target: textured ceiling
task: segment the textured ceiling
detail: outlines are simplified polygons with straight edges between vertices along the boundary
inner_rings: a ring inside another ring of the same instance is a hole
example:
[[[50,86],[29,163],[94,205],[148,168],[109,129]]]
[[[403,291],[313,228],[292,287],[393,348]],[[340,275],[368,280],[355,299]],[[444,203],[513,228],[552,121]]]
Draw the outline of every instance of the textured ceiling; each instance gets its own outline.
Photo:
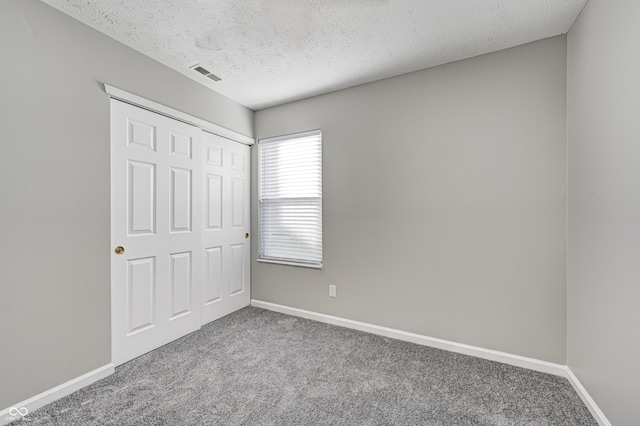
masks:
[[[587,0],[42,0],[67,14],[198,81],[210,88],[252,109],[259,109],[506,48],[567,32]],[[223,80],[216,83],[188,68],[198,63]]]

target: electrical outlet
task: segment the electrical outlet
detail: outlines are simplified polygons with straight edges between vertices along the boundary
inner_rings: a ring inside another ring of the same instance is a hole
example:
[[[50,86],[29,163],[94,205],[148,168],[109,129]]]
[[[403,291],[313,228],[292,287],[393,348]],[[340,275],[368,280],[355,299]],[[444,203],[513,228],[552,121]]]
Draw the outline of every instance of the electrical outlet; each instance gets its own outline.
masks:
[[[331,297],[335,297],[337,296],[336,291],[336,285],[329,285],[329,296]]]

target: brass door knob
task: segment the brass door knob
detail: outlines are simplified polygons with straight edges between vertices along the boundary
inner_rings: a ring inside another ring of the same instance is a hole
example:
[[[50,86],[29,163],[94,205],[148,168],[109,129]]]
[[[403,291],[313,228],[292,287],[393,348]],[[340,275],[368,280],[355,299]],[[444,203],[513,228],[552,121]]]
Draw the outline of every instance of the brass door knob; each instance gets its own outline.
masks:
[[[245,233],[245,237],[246,239],[249,238],[249,233]]]
[[[124,247],[120,246],[119,246],[115,248],[114,252],[118,255],[120,255],[124,253],[125,251]]]

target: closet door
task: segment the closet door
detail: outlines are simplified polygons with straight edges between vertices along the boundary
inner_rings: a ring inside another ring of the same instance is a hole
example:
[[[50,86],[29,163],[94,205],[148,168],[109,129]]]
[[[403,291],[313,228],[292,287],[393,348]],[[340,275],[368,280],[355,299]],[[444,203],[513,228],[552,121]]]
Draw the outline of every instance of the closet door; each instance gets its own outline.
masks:
[[[203,131],[203,167],[204,175],[203,218],[203,237],[204,275],[202,299],[203,309],[202,315],[203,324],[221,317],[250,304],[250,181],[250,147]]]
[[[198,329],[201,325],[202,289],[202,175],[201,140],[203,132],[194,126],[112,99],[111,104],[111,143],[112,299],[112,356],[114,364],[118,365]]]

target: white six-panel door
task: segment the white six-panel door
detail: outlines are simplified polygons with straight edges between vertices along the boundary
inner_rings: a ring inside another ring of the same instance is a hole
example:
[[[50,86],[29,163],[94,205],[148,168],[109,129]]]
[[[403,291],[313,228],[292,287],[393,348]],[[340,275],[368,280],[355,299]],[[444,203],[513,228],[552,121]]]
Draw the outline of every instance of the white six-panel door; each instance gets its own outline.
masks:
[[[203,323],[212,321],[250,304],[250,241],[249,237],[250,223],[250,148],[219,136],[203,132],[203,161],[204,181],[203,214],[204,220],[203,227],[204,273],[205,279],[203,285]]]
[[[208,134],[195,127],[116,100],[111,100],[112,272],[112,362],[118,365],[198,329],[203,323],[220,317],[249,304],[249,261],[248,241],[243,235],[249,232],[249,147]],[[203,164],[208,164],[208,159],[220,165],[203,173]],[[204,238],[209,230],[218,237]],[[218,175],[220,187],[215,187]]]

